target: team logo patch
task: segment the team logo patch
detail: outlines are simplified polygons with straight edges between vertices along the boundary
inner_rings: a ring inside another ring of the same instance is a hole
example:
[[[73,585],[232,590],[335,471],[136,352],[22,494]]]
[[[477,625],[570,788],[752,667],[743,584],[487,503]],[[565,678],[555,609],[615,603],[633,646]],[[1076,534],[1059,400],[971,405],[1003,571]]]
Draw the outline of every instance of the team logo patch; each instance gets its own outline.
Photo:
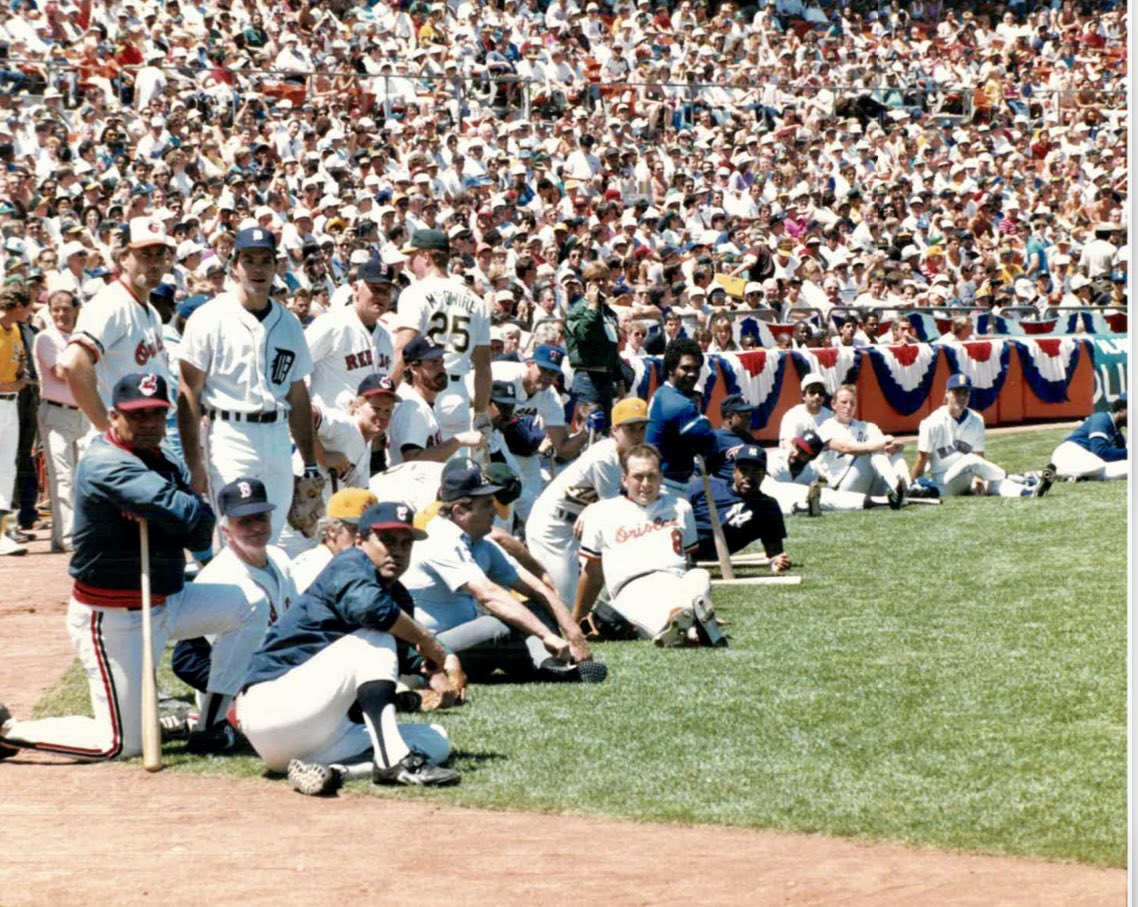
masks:
[[[158,386],[157,376],[153,374],[148,374],[139,381],[139,389],[141,393],[147,396],[152,396],[157,392]]]
[[[294,362],[296,358],[296,354],[292,351],[275,347],[275,355],[271,364],[271,379],[274,384],[284,384]]]
[[[238,489],[242,499],[246,499],[252,496],[252,489],[249,483],[243,481],[238,483]]]
[[[263,230],[257,229],[253,229],[253,239],[256,241],[261,241],[265,238],[265,234]]]
[[[149,231],[156,234],[161,232],[161,226],[156,222],[151,222],[148,227]]]
[[[406,522],[409,518],[409,509],[405,506],[399,505],[396,511],[398,520]]]

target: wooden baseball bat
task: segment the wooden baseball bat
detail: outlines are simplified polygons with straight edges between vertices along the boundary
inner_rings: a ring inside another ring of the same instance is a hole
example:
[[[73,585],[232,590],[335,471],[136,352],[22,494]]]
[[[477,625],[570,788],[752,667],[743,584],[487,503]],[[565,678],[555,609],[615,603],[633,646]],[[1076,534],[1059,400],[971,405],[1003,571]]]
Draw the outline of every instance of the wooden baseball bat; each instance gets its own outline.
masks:
[[[695,461],[699,470],[707,502],[714,543],[722,577],[726,579],[734,579],[735,575],[722,526],[714,500],[710,481],[704,460],[701,455],[695,455]]]
[[[336,469],[331,468],[328,470],[331,486],[332,494],[336,494],[338,491],[338,474]]]
[[[150,574],[150,560],[148,524],[147,519],[140,519],[142,630],[142,647],[141,710],[143,766],[147,772],[157,772],[163,768],[154,655],[151,626],[151,608],[152,604]]]

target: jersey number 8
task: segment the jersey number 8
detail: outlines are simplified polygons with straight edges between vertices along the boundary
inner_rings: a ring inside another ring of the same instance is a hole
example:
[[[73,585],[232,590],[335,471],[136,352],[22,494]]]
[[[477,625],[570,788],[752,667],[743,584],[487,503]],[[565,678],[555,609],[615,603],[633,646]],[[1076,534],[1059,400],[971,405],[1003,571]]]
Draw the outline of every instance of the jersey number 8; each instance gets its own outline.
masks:
[[[470,336],[467,328],[471,319],[470,316],[456,315],[450,319],[448,330],[448,313],[444,311],[432,313],[426,333],[431,340],[442,345],[446,346],[454,352],[463,353],[469,350]],[[444,344],[436,338],[441,334],[447,335],[448,342]]]

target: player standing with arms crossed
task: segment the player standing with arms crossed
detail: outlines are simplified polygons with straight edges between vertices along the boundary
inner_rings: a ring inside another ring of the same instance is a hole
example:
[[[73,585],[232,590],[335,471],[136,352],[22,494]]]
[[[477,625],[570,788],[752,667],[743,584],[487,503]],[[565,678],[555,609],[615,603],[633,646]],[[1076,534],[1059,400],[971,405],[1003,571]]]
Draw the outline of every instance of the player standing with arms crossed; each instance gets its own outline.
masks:
[[[396,383],[402,380],[404,371],[404,349],[410,341],[422,335],[445,348],[444,365],[448,385],[435,399],[434,408],[444,440],[474,428],[489,442],[491,423],[487,410],[491,389],[490,315],[485,303],[461,282],[448,276],[449,240],[445,233],[435,230],[416,230],[403,252],[408,258],[405,269],[415,277],[415,283],[400,294],[395,324],[395,366],[393,372]],[[463,378],[472,368],[474,372],[474,397],[471,401]]]
[[[294,495],[290,433],[304,462],[303,481],[296,486],[300,494],[319,494],[324,486],[315,457],[313,415],[304,379],[313,369],[300,320],[268,296],[276,268],[276,242],[270,231],[255,227],[238,232],[230,265],[235,286],[201,307],[188,322],[179,350],[181,378],[178,394],[178,424],[195,491],[216,497],[224,486],[240,477],[255,477],[264,483],[273,510],[271,543],[278,539]],[[210,419],[203,445],[200,431],[203,414]]]

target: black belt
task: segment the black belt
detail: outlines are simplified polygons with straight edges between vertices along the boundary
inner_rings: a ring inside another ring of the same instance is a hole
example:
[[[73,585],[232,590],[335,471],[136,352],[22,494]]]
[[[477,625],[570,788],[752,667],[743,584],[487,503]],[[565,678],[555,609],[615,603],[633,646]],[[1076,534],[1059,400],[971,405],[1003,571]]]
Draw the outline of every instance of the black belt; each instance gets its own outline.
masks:
[[[278,411],[266,412],[243,413],[220,410],[208,410],[207,415],[212,419],[220,419],[224,421],[245,422],[259,424],[268,424],[275,423],[279,415]]]
[[[15,393],[9,393],[5,394],[0,394],[0,400],[15,400],[19,396]]]
[[[574,513],[564,507],[558,506],[553,509],[553,516],[566,522],[574,524],[581,513]]]
[[[48,399],[43,401],[51,406],[58,407],[73,411],[79,411],[79,407]]]
[[[451,382],[458,382],[463,380],[464,375],[450,375],[449,378]]]

